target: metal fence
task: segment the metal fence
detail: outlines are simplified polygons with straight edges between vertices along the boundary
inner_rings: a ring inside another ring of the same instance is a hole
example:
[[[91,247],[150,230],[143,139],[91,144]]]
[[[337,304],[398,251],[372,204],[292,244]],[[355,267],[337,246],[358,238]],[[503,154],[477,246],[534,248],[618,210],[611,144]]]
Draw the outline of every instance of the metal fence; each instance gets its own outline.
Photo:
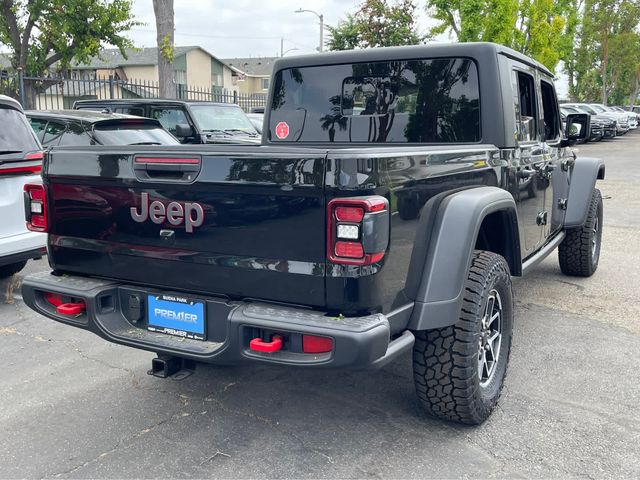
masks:
[[[72,109],[74,101],[90,99],[122,99],[159,98],[159,87],[157,82],[150,81],[122,80],[113,76],[98,78],[77,78],[28,76],[21,73],[1,72],[0,77],[0,93],[18,99],[25,109],[45,110]],[[266,95],[262,93],[247,94],[214,86],[208,88],[177,84],[174,98],[184,100],[207,101],[237,104],[247,112],[256,107],[264,107],[266,103]]]

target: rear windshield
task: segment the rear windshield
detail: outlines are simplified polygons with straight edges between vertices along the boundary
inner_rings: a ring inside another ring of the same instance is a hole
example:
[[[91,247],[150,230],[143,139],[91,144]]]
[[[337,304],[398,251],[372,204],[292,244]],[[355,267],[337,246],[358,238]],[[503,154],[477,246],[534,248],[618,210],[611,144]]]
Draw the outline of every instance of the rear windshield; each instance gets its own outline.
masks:
[[[165,130],[155,125],[151,124],[124,122],[113,123],[112,121],[104,124],[97,123],[94,127],[94,136],[97,141],[104,145],[143,145],[147,144],[151,145],[155,144],[162,145],[175,145],[179,144],[178,140]]]
[[[276,73],[269,136],[272,142],[332,142],[359,143],[366,142],[409,143],[468,143],[479,142],[481,138],[479,89],[477,68],[473,60],[461,58],[443,58],[439,59],[362,63],[285,69]]]
[[[17,153],[28,152],[41,149],[35,139],[30,126],[22,113],[13,109],[0,107],[0,123],[3,127],[0,130],[0,160],[2,155],[13,155]]]

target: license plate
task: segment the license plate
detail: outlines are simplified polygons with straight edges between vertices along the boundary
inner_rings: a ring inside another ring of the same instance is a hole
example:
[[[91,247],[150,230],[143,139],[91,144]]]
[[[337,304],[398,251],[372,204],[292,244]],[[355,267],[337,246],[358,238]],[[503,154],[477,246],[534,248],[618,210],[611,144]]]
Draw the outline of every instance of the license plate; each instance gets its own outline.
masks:
[[[205,340],[205,323],[204,302],[173,295],[148,295],[148,330],[155,332],[177,336],[190,339]]]

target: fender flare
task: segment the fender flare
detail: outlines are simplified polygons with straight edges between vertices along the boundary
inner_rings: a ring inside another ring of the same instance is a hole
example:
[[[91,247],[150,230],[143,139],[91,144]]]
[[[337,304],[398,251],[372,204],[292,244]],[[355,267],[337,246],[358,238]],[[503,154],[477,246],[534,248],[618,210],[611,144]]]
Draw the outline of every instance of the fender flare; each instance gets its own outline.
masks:
[[[507,212],[513,250],[517,258],[513,260],[520,269],[512,274],[521,274],[520,244],[516,205],[513,197],[509,192],[498,187],[478,187],[454,192],[435,203],[435,211],[426,240],[426,244],[415,245],[412,265],[415,259],[416,248],[424,249],[424,261],[412,266],[414,271],[420,270],[421,274],[415,292],[407,292],[409,297],[414,297],[414,306],[408,325],[411,330],[423,330],[448,326],[457,322],[465,282],[480,228],[486,216],[496,212]],[[406,286],[411,284],[411,269]],[[429,216],[429,212],[422,211],[422,215]]]
[[[570,181],[567,208],[564,221],[564,228],[571,228],[580,227],[585,223],[587,216],[593,190],[598,179],[604,179],[605,175],[605,168],[604,161],[600,159],[587,157],[581,157],[576,160],[570,173]]]

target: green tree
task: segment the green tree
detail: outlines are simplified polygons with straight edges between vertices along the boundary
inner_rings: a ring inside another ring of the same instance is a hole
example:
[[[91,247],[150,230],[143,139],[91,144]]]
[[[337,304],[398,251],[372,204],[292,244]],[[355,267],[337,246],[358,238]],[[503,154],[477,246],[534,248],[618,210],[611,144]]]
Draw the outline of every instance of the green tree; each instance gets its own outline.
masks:
[[[426,38],[419,34],[415,20],[416,6],[414,0],[397,0],[391,3],[386,0],[364,0],[354,14],[348,14],[346,20],[342,21],[335,27],[328,26],[330,37],[326,45],[329,50],[338,50],[420,44]]]
[[[512,48],[536,59],[553,71],[560,60],[569,57],[572,51],[576,25],[577,0],[427,0],[427,7],[432,16],[439,23],[428,32],[433,35],[450,32],[458,42],[485,41],[498,43]]]
[[[132,0],[0,0],[0,42],[9,48],[12,67],[33,75],[42,75],[50,71],[54,64],[58,70],[65,70],[72,60],[87,62],[99,53],[102,46],[108,44],[118,47],[124,53],[124,49],[134,45],[122,33],[140,24],[132,18]]]
[[[638,66],[640,59],[640,39],[637,26],[640,22],[640,0],[586,0],[582,14],[583,19],[575,55],[575,84],[573,88],[577,98],[588,100],[598,99],[606,105],[610,99],[616,103],[623,103],[626,98],[635,88]]]

